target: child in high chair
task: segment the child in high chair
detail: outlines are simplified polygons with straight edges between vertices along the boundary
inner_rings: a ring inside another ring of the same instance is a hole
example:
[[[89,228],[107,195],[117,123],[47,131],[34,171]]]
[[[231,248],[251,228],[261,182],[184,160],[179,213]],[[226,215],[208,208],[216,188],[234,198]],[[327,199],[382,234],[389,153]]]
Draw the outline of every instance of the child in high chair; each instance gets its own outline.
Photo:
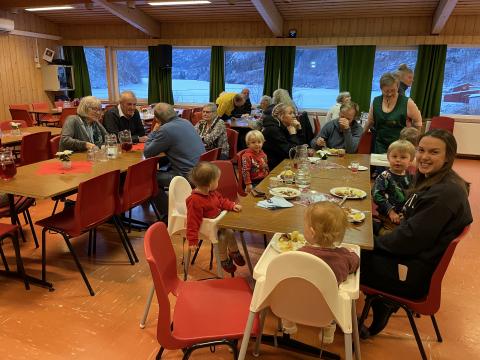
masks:
[[[304,217],[304,234],[307,244],[298,250],[315,255],[327,263],[335,275],[338,285],[347,279],[348,275],[353,273],[359,268],[359,256],[355,253],[343,247],[339,247],[343,240],[346,230],[349,225],[345,211],[335,203],[325,201],[312,204],[306,209]],[[320,336],[321,341],[328,344],[333,342],[336,325],[333,321],[333,323],[322,329]],[[293,333],[291,323],[283,320],[283,326],[287,329],[289,333]],[[293,329],[297,328],[294,323]]]
[[[387,157],[390,164],[390,168],[382,172],[376,179],[372,191],[372,196],[373,200],[378,207],[377,210],[380,215],[381,223],[374,223],[374,233],[378,234],[382,232],[391,230],[395,225],[400,223],[402,216],[402,209],[407,198],[406,191],[410,186],[412,182],[412,177],[407,170],[415,157],[415,148],[412,143],[406,140],[397,140],[388,146]]]
[[[220,193],[216,191],[220,177],[220,169],[216,166],[208,162],[200,162],[191,170],[190,177],[190,181],[196,186],[186,201],[187,207],[187,231],[186,235],[191,249],[195,250],[198,244],[199,229],[204,218],[215,218],[224,210],[233,211],[237,212],[241,211],[241,205],[223,197]],[[239,266],[245,265],[245,261],[243,257],[239,252],[233,231],[225,229],[219,230],[218,248],[222,267],[227,273],[234,273],[236,269],[235,263]]]
[[[263,134],[257,130],[253,130],[248,132],[245,139],[248,149],[243,154],[240,160],[241,162],[241,170],[246,192],[250,193],[254,187],[264,179],[269,173],[267,158],[266,154],[263,152],[262,147],[265,140]]]

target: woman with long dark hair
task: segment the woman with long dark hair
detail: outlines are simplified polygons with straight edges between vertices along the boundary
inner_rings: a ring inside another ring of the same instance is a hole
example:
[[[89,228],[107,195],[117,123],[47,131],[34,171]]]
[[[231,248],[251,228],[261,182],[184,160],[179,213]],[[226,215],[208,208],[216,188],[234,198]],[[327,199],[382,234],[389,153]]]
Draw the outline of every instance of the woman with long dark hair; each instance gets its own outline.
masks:
[[[410,191],[404,209],[405,217],[391,233],[375,238],[373,251],[361,251],[361,284],[392,294],[412,299],[420,299],[428,293],[432,275],[447,247],[473,220],[468,200],[469,184],[452,169],[457,149],[457,143],[451,133],[439,128],[425,133],[420,139],[416,155],[417,171],[413,187]],[[392,312],[398,310],[379,300],[372,302],[373,321],[369,328],[362,327],[361,334],[363,338],[377,334],[385,327]],[[399,264],[407,268],[406,277],[399,276]]]

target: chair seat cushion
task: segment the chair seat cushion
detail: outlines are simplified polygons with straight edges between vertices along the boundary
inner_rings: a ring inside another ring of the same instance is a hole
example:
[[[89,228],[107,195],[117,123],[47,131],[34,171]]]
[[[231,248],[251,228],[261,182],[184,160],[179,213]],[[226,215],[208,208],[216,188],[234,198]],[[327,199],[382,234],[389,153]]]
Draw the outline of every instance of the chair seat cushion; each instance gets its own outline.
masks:
[[[0,239],[6,236],[6,235],[15,233],[17,231],[17,227],[16,225],[0,223]]]
[[[436,311],[433,312],[429,311],[429,307],[426,303],[426,298],[416,299],[414,300],[386,293],[379,290],[362,285],[360,289],[366,295],[380,295],[384,297],[399,303],[407,305],[411,310],[420,314],[425,315],[432,315],[436,313]]]
[[[53,215],[49,217],[43,219],[36,222],[36,225],[55,231],[65,233],[72,237],[78,236],[82,234],[82,231],[77,230],[75,227],[75,217],[74,215],[75,207],[67,207],[61,212]]]
[[[14,199],[16,214],[21,213],[26,210],[35,203],[35,199],[21,196],[15,196]],[[9,205],[5,205],[7,206],[0,207],[0,217],[10,217],[10,209]]]
[[[242,337],[244,332],[252,296],[252,291],[244,278],[229,278],[225,279],[198,281],[190,281],[181,284],[178,294],[173,317],[173,335],[177,338],[192,344],[218,339],[237,339]],[[255,320],[252,334],[257,334],[257,320]]]

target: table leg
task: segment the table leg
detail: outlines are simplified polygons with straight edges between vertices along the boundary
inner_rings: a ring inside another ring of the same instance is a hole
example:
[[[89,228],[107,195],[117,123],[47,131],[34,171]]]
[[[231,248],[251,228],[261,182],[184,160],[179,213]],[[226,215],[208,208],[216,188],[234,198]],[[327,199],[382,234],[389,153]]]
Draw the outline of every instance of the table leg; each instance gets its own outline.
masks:
[[[252,276],[253,276],[253,269],[247,246],[244,237],[244,232],[240,230],[240,234],[242,246],[246,260],[249,270]]]

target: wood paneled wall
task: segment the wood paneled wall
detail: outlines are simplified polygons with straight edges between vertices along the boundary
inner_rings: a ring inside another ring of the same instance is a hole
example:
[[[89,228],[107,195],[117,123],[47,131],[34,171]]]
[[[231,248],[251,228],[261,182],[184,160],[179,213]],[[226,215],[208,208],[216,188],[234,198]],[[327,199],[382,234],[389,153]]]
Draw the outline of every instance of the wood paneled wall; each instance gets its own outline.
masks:
[[[48,101],[49,99],[42,86],[42,82],[41,71],[35,67],[34,59],[35,53],[35,38],[28,37],[0,34],[0,121],[6,120],[10,120],[10,116],[8,108],[9,104],[18,103],[30,103],[35,102]],[[58,35],[59,31],[57,26],[36,16],[28,14],[19,14],[15,15],[6,12],[0,11],[0,17],[5,18],[9,18],[15,21],[15,29],[18,30]],[[38,47],[41,57],[46,46],[55,49],[58,45],[57,41],[37,39]],[[39,60],[44,64],[44,60]]]

